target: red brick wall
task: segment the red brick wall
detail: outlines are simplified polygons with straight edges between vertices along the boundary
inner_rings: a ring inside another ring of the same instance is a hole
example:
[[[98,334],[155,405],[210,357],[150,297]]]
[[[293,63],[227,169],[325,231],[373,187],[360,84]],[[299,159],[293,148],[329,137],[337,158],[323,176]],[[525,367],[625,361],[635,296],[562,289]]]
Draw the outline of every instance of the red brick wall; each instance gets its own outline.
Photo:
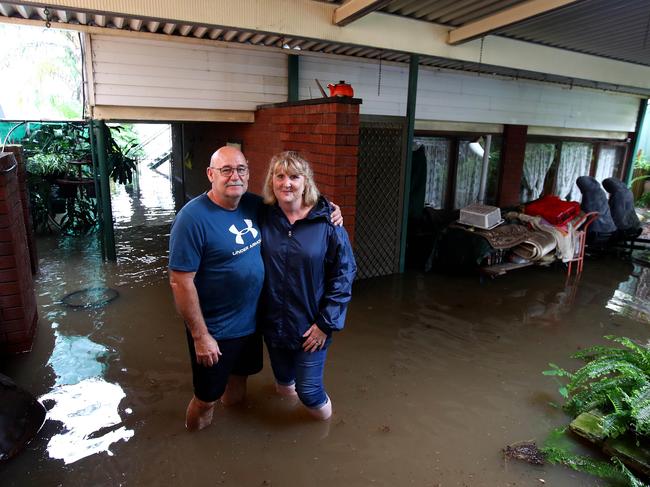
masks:
[[[0,352],[23,352],[31,350],[37,319],[36,305],[23,209],[21,204],[19,179],[17,167],[10,168],[17,165],[15,157],[10,153],[1,153],[0,158]]]
[[[356,205],[357,168],[359,137],[359,100],[334,98],[328,98],[318,102],[311,100],[287,104],[282,104],[260,108],[255,115],[255,122],[251,124],[234,123],[186,124],[187,131],[192,133],[194,145],[194,165],[197,165],[197,154],[201,154],[201,165],[197,170],[204,171],[209,160],[208,152],[212,152],[229,141],[241,141],[251,169],[249,187],[252,192],[261,193],[269,162],[274,154],[287,150],[297,151],[312,164],[317,185],[322,194],[340,206],[344,217],[344,224],[352,241],[354,237]]]
[[[502,165],[500,175],[497,206],[502,207],[515,206],[520,203],[520,189],[523,170],[527,132],[527,126],[515,125],[505,125],[503,135]]]
[[[29,251],[31,270],[33,275],[38,272],[38,260],[35,240],[29,204],[29,198],[26,177],[26,163],[22,147],[18,145],[9,145],[5,147],[5,151],[13,153],[17,163],[19,189],[20,193],[20,197],[26,229],[26,234]]]

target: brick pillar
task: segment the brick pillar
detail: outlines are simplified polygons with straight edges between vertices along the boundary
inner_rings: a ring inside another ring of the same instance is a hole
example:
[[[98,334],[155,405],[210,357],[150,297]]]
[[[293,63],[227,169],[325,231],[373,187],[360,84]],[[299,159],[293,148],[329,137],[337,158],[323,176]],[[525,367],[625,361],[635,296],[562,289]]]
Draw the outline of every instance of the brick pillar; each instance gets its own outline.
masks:
[[[278,147],[271,142],[278,139],[281,143],[279,149],[297,151],[311,163],[314,173],[316,182],[321,193],[341,207],[345,226],[352,242],[354,241],[356,208],[357,167],[358,161],[359,129],[359,106],[362,100],[332,97],[323,99],[309,100],[288,104],[281,104],[260,108],[257,113],[255,125],[260,125],[264,134],[263,139],[267,146]],[[266,161],[263,172],[265,173],[271,153],[263,156]]]
[[[30,262],[32,274],[35,275],[38,271],[38,259],[30,209],[30,202],[28,190],[27,179],[26,162],[22,146],[18,145],[9,145],[5,147],[5,151],[13,153],[14,157],[16,158],[17,166],[20,197],[26,230],[27,241],[29,250]]]
[[[523,172],[527,131],[527,126],[519,125],[504,125],[501,161],[502,162],[500,175],[497,206],[502,207],[515,206],[520,203],[520,189]]]
[[[23,209],[21,202],[17,163],[16,159],[12,153],[0,153],[0,352],[25,352],[31,350],[32,342],[38,318],[34,290]]]
[[[311,163],[318,187],[322,194],[340,206],[344,217],[344,224],[352,242],[354,238],[356,207],[356,187],[359,135],[359,99],[331,97],[261,106],[256,110],[254,123],[228,123],[187,125],[194,136],[193,151],[198,167],[206,167],[210,154],[219,147],[229,141],[239,141],[243,143],[243,151],[249,163],[250,172],[249,191],[260,193],[271,157],[276,153],[287,150],[296,151]]]

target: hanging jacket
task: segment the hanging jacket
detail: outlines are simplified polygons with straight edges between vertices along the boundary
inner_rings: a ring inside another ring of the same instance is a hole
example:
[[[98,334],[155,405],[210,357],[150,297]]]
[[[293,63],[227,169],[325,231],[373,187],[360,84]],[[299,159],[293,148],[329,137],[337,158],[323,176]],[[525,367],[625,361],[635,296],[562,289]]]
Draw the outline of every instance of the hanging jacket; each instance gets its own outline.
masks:
[[[356,265],[347,233],[342,227],[336,227],[330,223],[330,210],[328,202],[322,196],[305,218],[297,221],[292,225],[277,204],[263,208],[261,216],[262,252],[265,268],[265,280],[258,312],[258,322],[266,340],[273,346],[292,349],[301,349],[304,340],[302,336],[314,322],[331,340],[332,332],[343,328],[356,269]]]

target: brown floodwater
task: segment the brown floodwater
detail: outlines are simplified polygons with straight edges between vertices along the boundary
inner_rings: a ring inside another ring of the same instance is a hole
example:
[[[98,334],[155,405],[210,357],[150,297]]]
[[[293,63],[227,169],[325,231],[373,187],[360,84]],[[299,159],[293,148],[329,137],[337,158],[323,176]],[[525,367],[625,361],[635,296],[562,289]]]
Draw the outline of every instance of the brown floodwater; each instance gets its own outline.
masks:
[[[42,399],[49,410],[47,422],[34,440],[16,457],[0,466],[1,486],[205,485],[270,486],[397,486],[583,486],[606,485],[603,481],[557,466],[534,466],[502,458],[503,446],[528,439],[542,443],[552,429],[567,422],[565,414],[551,404],[560,400],[555,380],[540,373],[552,362],[570,368],[579,364],[568,357],[580,348],[605,342],[603,335],[623,335],[647,343],[650,312],[647,300],[649,277],[646,269],[618,259],[588,260],[580,282],[566,287],[562,268],[525,269],[494,280],[415,273],[371,279],[356,283],[345,330],[335,337],[326,368],[326,385],[334,405],[334,416],[328,424],[312,422],[296,404],[272,394],[270,366],[250,379],[247,402],[239,407],[217,409],[212,427],[198,433],[187,433],[183,427],[184,411],[193,391],[182,322],[175,313],[166,277],[166,248],[171,212],[168,201],[144,205],[132,203],[140,194],[121,195],[124,211],[136,216],[117,220],[118,263],[102,264],[95,239],[42,238],[38,241],[41,270],[36,280],[40,319],[33,352],[0,361],[0,371]],[[115,289],[120,295],[103,307],[74,309],[63,304],[62,298],[73,291],[100,286]]]

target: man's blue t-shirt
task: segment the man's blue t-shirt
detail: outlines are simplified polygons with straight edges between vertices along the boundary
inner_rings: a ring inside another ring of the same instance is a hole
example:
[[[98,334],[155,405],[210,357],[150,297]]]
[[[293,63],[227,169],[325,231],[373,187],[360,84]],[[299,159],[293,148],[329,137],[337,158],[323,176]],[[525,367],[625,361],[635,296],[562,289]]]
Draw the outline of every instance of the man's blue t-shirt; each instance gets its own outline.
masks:
[[[264,279],[264,269],[260,251],[261,239],[258,223],[258,212],[263,200],[257,195],[244,193],[236,210],[227,210],[212,202],[205,193],[188,202],[177,215],[172,225],[170,239],[169,268],[176,271],[196,272],[194,282],[197,289],[201,310],[210,334],[217,340],[235,338],[254,333],[256,325],[255,317],[257,305]]]

